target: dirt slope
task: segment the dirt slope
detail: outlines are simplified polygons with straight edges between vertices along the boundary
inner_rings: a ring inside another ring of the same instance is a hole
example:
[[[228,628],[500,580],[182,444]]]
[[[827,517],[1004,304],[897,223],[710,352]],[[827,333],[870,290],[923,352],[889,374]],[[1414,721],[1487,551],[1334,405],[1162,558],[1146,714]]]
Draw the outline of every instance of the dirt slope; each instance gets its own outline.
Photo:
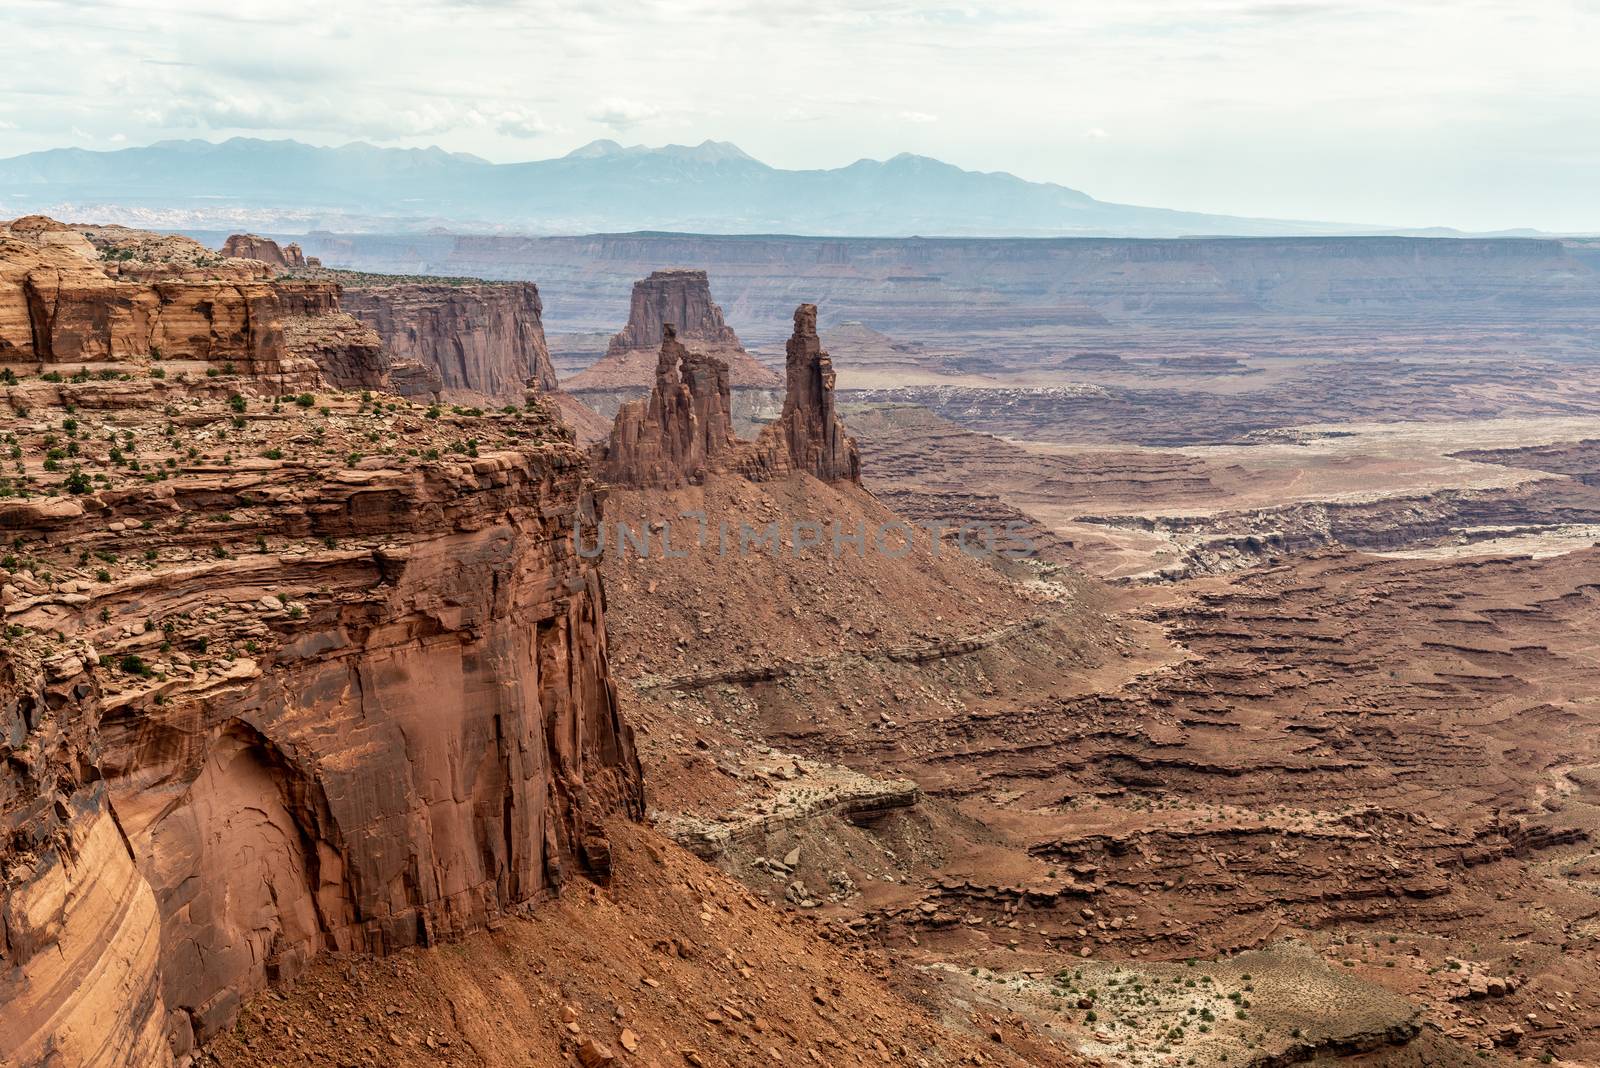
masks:
[[[1071,1065],[1083,1063],[1049,1048],[1007,1019],[939,1013],[921,992],[938,978],[907,976],[891,962],[830,925],[774,912],[740,885],[647,830],[618,825],[610,830],[617,847],[616,877],[610,888],[578,887],[529,914],[457,943],[382,959],[351,957],[323,962],[283,995],[268,994],[248,1007],[238,1027],[209,1050],[209,1064],[258,1068],[296,1064],[470,1066],[630,1065],[719,1068],[757,1064],[833,1065]]]

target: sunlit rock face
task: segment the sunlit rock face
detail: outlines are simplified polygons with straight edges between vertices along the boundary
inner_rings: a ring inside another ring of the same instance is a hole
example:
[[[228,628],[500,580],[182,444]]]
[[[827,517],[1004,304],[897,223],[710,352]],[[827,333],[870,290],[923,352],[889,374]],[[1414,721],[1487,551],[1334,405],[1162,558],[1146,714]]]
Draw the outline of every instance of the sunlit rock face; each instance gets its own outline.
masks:
[[[119,280],[81,250],[0,233],[0,414],[19,451],[0,497],[0,607],[6,632],[0,650],[0,1063],[159,1066],[183,1057],[231,1021],[243,999],[328,951],[386,952],[451,937],[554,893],[575,873],[610,878],[607,815],[643,815],[641,772],[609,678],[599,572],[576,552],[571,530],[599,508],[583,452],[541,402],[486,416],[439,413],[385,391],[393,367],[371,332],[339,311],[336,285]]]

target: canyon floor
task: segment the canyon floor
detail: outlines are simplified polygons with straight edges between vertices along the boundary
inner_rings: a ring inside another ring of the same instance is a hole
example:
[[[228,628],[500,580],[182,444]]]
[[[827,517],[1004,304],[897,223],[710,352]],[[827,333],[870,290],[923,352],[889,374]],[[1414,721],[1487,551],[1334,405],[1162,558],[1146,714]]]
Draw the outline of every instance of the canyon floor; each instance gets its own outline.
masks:
[[[1366,352],[1221,371],[1072,361],[1068,370],[990,369],[986,383],[953,385],[927,351],[852,325],[831,341],[845,419],[861,448],[864,489],[797,476],[764,484],[725,474],[682,489],[612,489],[604,514],[655,543],[654,553],[612,543],[603,562],[612,665],[648,782],[649,828],[619,830],[617,881],[437,952],[323,963],[289,993],[262,997],[212,1054],[225,1065],[296,1063],[304,1050],[339,1050],[338,1063],[579,1064],[591,1039],[624,1064],[975,1063],[1180,1065],[1590,1063],[1600,1056],[1600,642],[1600,395],[1579,352],[1513,373],[1473,355],[1419,349],[1401,362]],[[704,518],[754,526],[1021,523],[1038,552],[1027,561],[967,553],[923,528],[899,554],[777,545],[774,551],[659,550]]]
[[[1023,345],[978,383],[952,384],[933,349],[960,363],[959,339],[909,344],[853,323],[825,336],[840,372],[842,411],[861,448],[865,489],[720,481],[684,490],[614,492],[607,515],[654,530],[682,514],[874,524],[895,513],[928,524],[1022,522],[1039,552],[1028,562],[972,557],[921,535],[911,555],[650,556],[611,552],[605,564],[614,655],[639,735],[655,825],[782,908],[837,924],[913,974],[942,978],[941,998],[1010,1021],[1076,1057],[1123,1064],[1462,1063],[1511,1058],[1591,1064],[1600,1054],[1600,853],[1600,690],[1600,444],[1591,342],[1515,367],[1419,337],[1405,358],[1307,336],[1318,357],[1255,361],[1202,373],[1153,360],[1058,362],[1045,374]]]
[[[1040,293],[1010,259],[964,267],[1012,288],[924,320],[934,274],[821,271],[735,292],[728,319],[786,391],[731,387],[651,318],[652,275],[627,322],[574,316],[547,347],[534,287],[271,271],[179,241],[180,264],[116,234],[16,227],[5,250],[20,267],[0,324],[12,339],[5,607],[6,790],[0,988],[36,1065],[88,1048],[118,1063],[266,1065],[1128,1065],[1142,1068],[1600,1063],[1600,403],[1589,278],[1565,258],[1436,272],[1436,307],[1379,273],[1337,283],[1207,284],[1135,249],[1108,275],[1086,251],[1077,295]],[[657,333],[618,352],[660,352],[655,381],[552,394],[648,319]],[[837,275],[866,310],[856,322],[802,304],[780,349],[795,285]],[[1006,527],[1031,553],[976,548],[961,527]],[[701,276],[693,294],[703,341],[726,327]],[[566,533],[599,514],[613,537],[598,556]],[[110,1011],[138,1041],[112,1052],[93,1032]],[[188,317],[106,316],[159,301]],[[1026,315],[1004,293],[1056,303]]]

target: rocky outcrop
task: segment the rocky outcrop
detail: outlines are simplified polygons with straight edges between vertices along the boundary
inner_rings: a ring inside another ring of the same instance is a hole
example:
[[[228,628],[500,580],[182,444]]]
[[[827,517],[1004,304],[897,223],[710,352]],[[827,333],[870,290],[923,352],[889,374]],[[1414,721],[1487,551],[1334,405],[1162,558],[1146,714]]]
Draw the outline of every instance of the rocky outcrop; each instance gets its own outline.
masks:
[[[860,482],[860,454],[834,409],[832,363],[820,347],[815,328],[816,307],[807,303],[795,312],[795,335],[789,345],[789,384],[780,419],[766,427],[754,442],[740,441],[733,432],[728,367],[721,359],[692,351],[678,340],[673,324],[664,325],[654,388],[648,400],[629,402],[618,411],[609,441],[595,451],[600,471],[607,482],[621,486],[671,486],[702,482],[711,471],[729,471],[760,482],[800,469],[828,482]]]
[[[669,324],[681,329],[683,335],[712,348],[739,347],[739,341],[733,330],[725,324],[721,308],[711,300],[707,273],[702,270],[666,270],[652,272],[650,276],[633,284],[628,324],[610,341],[607,356],[637,349],[653,349],[661,343]]]
[[[65,365],[146,358],[203,361],[209,364],[231,364],[248,374],[302,377],[316,369],[309,361],[297,360],[284,341],[283,319],[293,309],[335,309],[339,298],[336,284],[319,282],[286,283],[170,280],[128,281],[113,277],[75,248],[47,242],[36,244],[14,234],[0,236],[0,361]]]
[[[656,356],[669,324],[675,328],[677,336],[694,350],[717,358],[728,364],[730,388],[776,388],[778,377],[750,357],[724,319],[721,308],[712,301],[707,274],[702,270],[658,270],[633,285],[628,324],[612,338],[605,357],[566,382],[566,388],[582,397],[584,391],[649,387]]]
[[[51,228],[24,218],[0,230],[0,363],[15,365],[14,373],[42,364],[50,375],[89,374],[127,374],[136,363],[142,376],[241,374],[273,382],[278,393],[298,392],[323,382],[347,389],[383,389],[433,400],[442,388],[437,373],[384,347],[378,334],[342,311],[339,284],[325,280],[268,282],[252,269],[233,270],[240,261],[208,263],[193,256],[194,242],[118,228]]]
[[[294,242],[280,247],[275,240],[252,234],[234,234],[227,238],[221,250],[222,255],[226,257],[260,261],[284,268],[295,268],[308,266],[300,246]]]
[[[439,377],[438,390],[446,400],[497,405],[520,402],[525,386],[531,381],[544,391],[553,391],[557,384],[542,325],[542,306],[537,287],[530,282],[452,285],[440,284],[397,284],[346,287],[342,308],[376,330],[389,354],[397,361],[410,361],[429,369]]]
[[[171,1065],[230,1022],[244,998],[329,951],[383,952],[451,937],[553,894],[575,872],[606,880],[611,864],[601,822],[613,811],[642,816],[640,769],[609,678],[599,573],[574,548],[572,528],[599,508],[582,454],[545,404],[485,416],[430,413],[403,402],[327,389],[327,378],[362,377],[361,362],[309,370],[315,394],[281,405],[281,381],[240,367],[213,376],[144,378],[131,387],[116,368],[143,374],[153,356],[122,334],[105,358],[114,374],[43,378],[27,372],[0,389],[21,456],[19,473],[7,466],[0,506],[8,547],[0,568],[0,952],[0,1063],[96,1065]],[[38,263],[0,242],[0,307],[12,307]],[[71,443],[63,464],[47,455],[46,436]],[[263,283],[279,313],[294,300]]]
[[[335,311],[321,314],[285,319],[285,342],[290,351],[314,361],[329,384],[340,389],[382,389],[406,397],[432,401],[438,398],[442,385],[438,372],[415,361],[393,358],[376,332],[347,313]]]
[[[731,425],[727,363],[714,357],[689,351],[677,338],[673,324],[664,325],[654,388],[648,400],[627,403],[617,416],[600,470],[613,484],[668,485],[702,481],[706,473],[739,445]]]
[[[817,309],[815,304],[801,304],[794,314],[794,332],[786,347],[786,394],[780,419],[763,431],[763,435],[776,434],[782,439],[792,466],[826,481],[860,482],[860,459],[856,444],[849,436],[834,406],[835,375],[829,355],[822,348],[816,327]]]

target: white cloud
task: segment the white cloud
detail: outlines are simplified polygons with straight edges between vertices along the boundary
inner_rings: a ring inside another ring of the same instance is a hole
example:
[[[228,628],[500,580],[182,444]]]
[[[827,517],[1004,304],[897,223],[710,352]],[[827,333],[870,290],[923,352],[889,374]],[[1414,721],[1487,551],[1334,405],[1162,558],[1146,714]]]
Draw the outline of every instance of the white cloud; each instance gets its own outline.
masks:
[[[378,141],[447,137],[487,129],[509,138],[526,139],[544,135],[550,128],[536,111],[523,107],[431,97],[410,97],[379,103],[357,99],[345,100],[328,94],[296,94],[279,89],[245,88],[210,88],[197,79],[187,80],[173,98],[135,112],[135,117],[152,126],[168,129],[275,132],[313,131]]]
[[[826,167],[907,150],[967,167],[1060,182],[1107,199],[1231,213],[1400,223],[1600,229],[1600,79],[1595,79],[1591,42],[1600,38],[1600,5],[1593,0],[1476,0],[1445,6],[1433,0],[867,0],[451,0],[233,0],[8,0],[1,18],[10,45],[0,86],[0,157],[66,143],[105,148],[119,132],[133,145],[170,137],[256,133],[328,144],[356,140],[443,147],[505,161],[558,154],[605,130],[646,142],[728,140],[777,167]]]
[[[498,132],[507,136],[524,139],[542,136],[552,131],[551,127],[545,123],[538,113],[527,109],[514,108],[502,111],[493,116],[494,126]]]
[[[657,105],[616,97],[602,101],[588,112],[587,116],[590,120],[622,132],[662,117],[663,110]]]

